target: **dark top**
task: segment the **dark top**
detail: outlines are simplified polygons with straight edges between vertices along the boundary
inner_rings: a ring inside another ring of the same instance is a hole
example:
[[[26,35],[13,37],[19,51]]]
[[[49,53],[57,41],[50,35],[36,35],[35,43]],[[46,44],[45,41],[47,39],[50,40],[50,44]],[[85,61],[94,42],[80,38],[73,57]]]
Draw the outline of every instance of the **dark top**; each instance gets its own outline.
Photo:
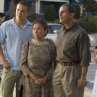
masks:
[[[70,28],[68,29],[63,28],[61,29],[57,38],[57,61],[64,62],[79,62],[81,66],[84,65],[89,65],[90,60],[91,61],[90,46],[90,40],[87,34],[84,29],[82,29],[79,25],[75,24]]]

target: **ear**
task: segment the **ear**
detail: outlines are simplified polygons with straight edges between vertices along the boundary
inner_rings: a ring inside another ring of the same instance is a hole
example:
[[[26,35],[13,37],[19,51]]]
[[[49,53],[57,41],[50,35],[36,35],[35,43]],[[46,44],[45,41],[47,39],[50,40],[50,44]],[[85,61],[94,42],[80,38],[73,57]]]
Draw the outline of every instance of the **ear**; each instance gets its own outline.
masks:
[[[45,30],[44,36],[46,36],[48,31],[49,30]]]
[[[73,13],[71,13],[71,17],[75,17],[75,14]]]

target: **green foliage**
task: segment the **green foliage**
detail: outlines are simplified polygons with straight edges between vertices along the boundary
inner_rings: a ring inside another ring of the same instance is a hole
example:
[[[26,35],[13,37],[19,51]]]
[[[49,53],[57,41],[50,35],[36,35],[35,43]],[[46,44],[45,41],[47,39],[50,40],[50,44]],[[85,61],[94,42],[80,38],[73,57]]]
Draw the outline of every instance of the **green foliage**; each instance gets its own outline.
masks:
[[[80,9],[79,5],[76,5],[75,9],[76,7],[76,13],[75,17],[76,19],[80,18]]]
[[[56,11],[54,5],[47,5],[46,7],[45,5],[44,11],[45,19],[48,21],[53,21],[54,19],[55,14],[56,16]]]
[[[88,33],[93,33],[97,32],[97,16],[86,16],[84,17],[80,19],[79,18],[79,23],[87,32]]]
[[[36,19],[38,19],[36,17],[38,16],[34,13],[29,13],[27,17],[27,19],[31,22],[32,22]]]
[[[97,1],[95,0],[87,0],[85,5],[86,11],[88,11],[92,12],[93,15],[97,15]]]

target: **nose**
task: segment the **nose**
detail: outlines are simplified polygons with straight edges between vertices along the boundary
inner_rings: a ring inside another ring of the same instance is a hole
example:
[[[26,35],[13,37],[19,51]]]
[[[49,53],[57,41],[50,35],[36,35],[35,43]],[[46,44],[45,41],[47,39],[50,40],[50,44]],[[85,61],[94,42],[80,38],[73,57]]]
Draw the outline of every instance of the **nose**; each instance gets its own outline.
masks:
[[[58,16],[62,15],[60,14],[59,12]]]
[[[39,32],[37,30],[33,30],[35,31],[33,32],[37,34]]]
[[[20,15],[21,13],[19,10],[18,14]]]
[[[21,11],[19,9],[18,11],[18,15],[21,15]]]

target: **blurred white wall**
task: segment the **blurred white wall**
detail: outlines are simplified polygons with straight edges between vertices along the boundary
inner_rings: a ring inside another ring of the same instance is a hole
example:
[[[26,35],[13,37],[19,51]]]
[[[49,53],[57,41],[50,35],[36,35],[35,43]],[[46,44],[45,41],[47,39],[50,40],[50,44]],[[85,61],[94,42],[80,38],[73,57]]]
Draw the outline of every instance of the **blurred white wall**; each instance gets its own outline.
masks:
[[[69,0],[39,0],[42,1],[47,1],[58,2],[69,2]]]
[[[0,0],[0,12],[4,12],[4,0]]]

